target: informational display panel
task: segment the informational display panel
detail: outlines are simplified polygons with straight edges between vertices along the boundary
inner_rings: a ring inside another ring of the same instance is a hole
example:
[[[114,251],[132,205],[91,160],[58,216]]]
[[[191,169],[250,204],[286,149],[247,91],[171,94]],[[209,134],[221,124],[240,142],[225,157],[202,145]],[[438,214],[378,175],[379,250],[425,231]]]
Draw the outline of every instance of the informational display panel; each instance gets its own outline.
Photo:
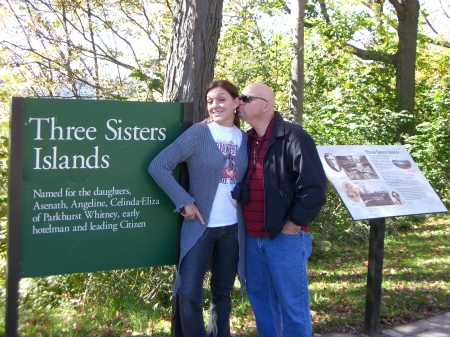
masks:
[[[433,189],[403,146],[362,146],[317,146],[318,151],[328,178],[335,188],[354,220],[360,220],[429,213],[447,212],[447,210]]]
[[[178,248],[178,215],[172,202],[160,189],[147,172],[148,165],[155,156],[183,132],[183,109],[185,105],[181,103],[159,103],[77,100],[14,98],[11,141],[21,149],[11,153],[12,158],[20,152],[20,159],[11,160],[10,170],[21,173],[10,177],[10,188],[16,189],[17,198],[10,200],[9,230],[20,228],[20,277],[29,277],[106,270],[176,264]],[[179,168],[173,174],[179,180]]]

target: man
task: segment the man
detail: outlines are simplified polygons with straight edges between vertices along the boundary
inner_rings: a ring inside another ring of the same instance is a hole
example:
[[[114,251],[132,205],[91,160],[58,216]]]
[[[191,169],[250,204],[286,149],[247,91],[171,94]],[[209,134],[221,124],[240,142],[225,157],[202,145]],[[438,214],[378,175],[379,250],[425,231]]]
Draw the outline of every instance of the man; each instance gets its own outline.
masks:
[[[312,337],[307,278],[307,261],[312,251],[312,240],[308,230],[308,224],[316,217],[326,200],[326,178],[313,140],[300,126],[284,121],[279,113],[274,110],[275,101],[273,92],[268,86],[261,84],[252,84],[245,88],[240,97],[239,116],[253,127],[248,133],[249,167],[247,173],[247,179],[250,201],[242,205],[246,227],[246,273],[248,298],[253,308],[256,320],[258,337]]]
[[[339,163],[335,157],[335,156],[329,153],[326,153],[324,156],[325,160],[330,168],[334,169],[333,170],[338,172],[341,171],[341,167]]]

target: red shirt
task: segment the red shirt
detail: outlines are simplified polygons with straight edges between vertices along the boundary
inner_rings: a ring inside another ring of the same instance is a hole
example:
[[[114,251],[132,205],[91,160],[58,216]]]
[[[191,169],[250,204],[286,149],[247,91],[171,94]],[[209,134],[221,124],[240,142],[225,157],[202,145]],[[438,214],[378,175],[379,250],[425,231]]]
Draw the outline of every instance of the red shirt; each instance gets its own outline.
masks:
[[[253,127],[249,132],[248,135],[252,140],[251,147],[248,149],[249,153],[249,162],[246,182],[248,183],[249,197],[250,201],[246,204],[242,205],[243,214],[246,226],[246,233],[250,236],[260,237],[266,235],[264,224],[264,196],[263,173],[262,165],[264,156],[266,152],[269,143],[269,139],[272,131],[275,119],[273,118],[269,124],[264,135],[263,134],[260,138]]]

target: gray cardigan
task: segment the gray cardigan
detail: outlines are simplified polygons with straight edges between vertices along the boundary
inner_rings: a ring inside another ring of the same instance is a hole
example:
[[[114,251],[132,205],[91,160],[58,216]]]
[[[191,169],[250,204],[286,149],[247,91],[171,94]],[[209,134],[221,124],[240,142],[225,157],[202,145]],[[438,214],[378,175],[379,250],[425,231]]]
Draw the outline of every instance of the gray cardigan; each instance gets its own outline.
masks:
[[[201,224],[198,217],[190,221],[184,220],[181,229],[179,266],[189,250],[194,246],[205,230],[209,220],[214,198],[220,181],[223,168],[226,158],[217,146],[207,124],[199,123],[193,125],[156,156],[148,167],[148,171],[155,181],[175,204],[175,212],[179,211],[184,206],[194,202],[202,215],[206,225]],[[239,251],[238,274],[242,289],[245,288],[245,226],[240,205],[238,203],[238,231]],[[241,145],[236,155],[237,169],[238,167],[237,183],[242,181],[248,165],[247,142],[247,134],[242,131]],[[172,171],[180,162],[186,162],[189,174],[189,193],[182,188],[172,175]],[[172,290],[176,294],[179,289],[180,282],[177,276]]]

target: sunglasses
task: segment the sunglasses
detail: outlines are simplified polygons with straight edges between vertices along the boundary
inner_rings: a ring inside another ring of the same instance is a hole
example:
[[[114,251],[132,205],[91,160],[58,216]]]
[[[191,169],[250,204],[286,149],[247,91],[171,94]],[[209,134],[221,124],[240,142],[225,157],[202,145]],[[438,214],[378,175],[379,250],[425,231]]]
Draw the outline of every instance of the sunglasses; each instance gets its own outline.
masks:
[[[241,100],[245,103],[251,102],[252,99],[260,99],[266,101],[264,102],[269,102],[266,99],[259,97],[248,95],[240,95],[239,98]]]

